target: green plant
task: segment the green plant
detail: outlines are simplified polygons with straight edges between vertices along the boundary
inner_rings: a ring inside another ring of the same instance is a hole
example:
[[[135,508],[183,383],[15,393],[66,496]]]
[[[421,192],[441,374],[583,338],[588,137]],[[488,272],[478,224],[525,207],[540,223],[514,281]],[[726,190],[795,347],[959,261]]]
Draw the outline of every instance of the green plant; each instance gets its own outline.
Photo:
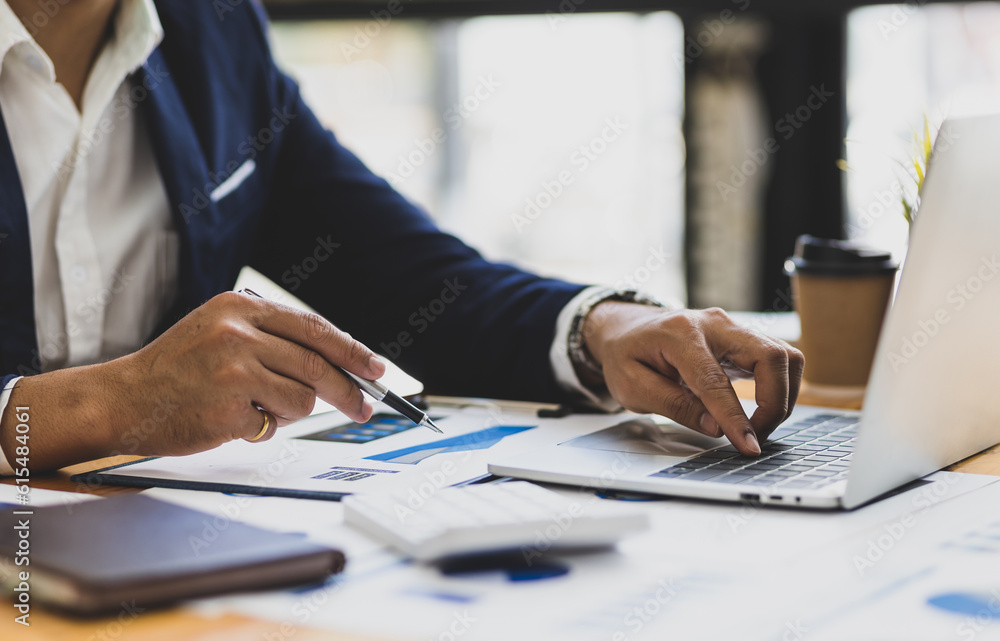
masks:
[[[922,132],[913,132],[913,144],[909,160],[904,162],[897,159],[893,159],[906,178],[899,179],[900,193],[900,200],[903,211],[903,215],[908,224],[912,223],[920,202],[920,197],[933,148],[934,135],[932,136],[929,118],[924,114]],[[844,159],[839,159],[836,166],[842,171],[851,171],[850,167]],[[937,127],[933,132],[936,136]]]
[[[901,190],[901,200],[904,217],[908,223],[912,224],[915,215],[919,206],[921,194],[933,148],[933,139],[931,133],[929,120],[925,114],[923,121],[923,132],[913,134],[913,151],[908,165],[899,163],[915,187],[914,193],[909,194],[906,189]]]

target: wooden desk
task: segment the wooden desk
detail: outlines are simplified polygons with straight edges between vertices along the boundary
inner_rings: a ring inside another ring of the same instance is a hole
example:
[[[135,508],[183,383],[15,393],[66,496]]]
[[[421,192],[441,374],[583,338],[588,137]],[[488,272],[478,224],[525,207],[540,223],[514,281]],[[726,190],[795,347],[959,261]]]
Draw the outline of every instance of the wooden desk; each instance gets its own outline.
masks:
[[[29,630],[13,622],[13,609],[0,619],[0,639],[23,639],[27,641],[99,641],[138,639],[145,641],[260,641],[264,640],[299,641],[365,641],[365,638],[326,631],[261,621],[238,615],[227,615],[215,618],[206,618],[180,608],[142,614],[133,619],[111,617],[84,621],[62,617],[34,607],[31,614],[32,625]],[[69,475],[127,461],[130,457],[117,457],[66,468],[49,477],[33,479],[31,487],[56,490],[97,493],[103,495],[137,491],[132,489],[108,487],[93,488],[71,482]],[[1000,445],[958,463],[949,469],[956,471],[1000,476]],[[799,397],[799,404],[858,409],[861,401],[827,396],[810,389],[806,386]],[[741,398],[753,398],[753,382],[739,381],[734,385]]]
[[[38,606],[32,608],[30,629],[13,622],[15,611],[0,598],[5,615],[0,616],[0,639],[32,641],[125,641],[136,639],[149,641],[375,641],[370,637],[361,637],[253,619],[244,616],[231,614],[212,618],[207,618],[180,608],[174,608],[119,618],[114,616],[86,620],[66,617],[51,613]],[[118,456],[64,468],[51,476],[32,478],[31,487],[35,488],[107,495],[138,492],[136,489],[110,486],[94,487],[70,481],[72,475],[141,458],[133,456]]]

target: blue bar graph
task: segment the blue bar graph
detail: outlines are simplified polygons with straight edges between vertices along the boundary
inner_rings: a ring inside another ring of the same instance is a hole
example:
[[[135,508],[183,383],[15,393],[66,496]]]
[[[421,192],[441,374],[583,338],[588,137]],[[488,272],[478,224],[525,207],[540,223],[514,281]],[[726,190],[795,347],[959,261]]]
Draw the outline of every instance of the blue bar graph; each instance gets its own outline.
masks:
[[[425,459],[440,453],[487,449],[499,442],[504,438],[536,427],[529,426],[500,425],[460,436],[443,439],[411,447],[369,456],[365,459],[387,462],[414,465]]]

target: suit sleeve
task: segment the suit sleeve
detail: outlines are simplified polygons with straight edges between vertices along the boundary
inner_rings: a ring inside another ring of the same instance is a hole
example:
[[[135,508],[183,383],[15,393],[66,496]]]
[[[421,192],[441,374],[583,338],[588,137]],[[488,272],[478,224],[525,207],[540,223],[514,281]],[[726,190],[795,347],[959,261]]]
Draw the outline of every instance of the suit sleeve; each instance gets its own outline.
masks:
[[[0,378],[0,420],[3,416],[9,401],[10,394],[13,386],[21,377],[16,375],[7,375]],[[15,474],[11,463],[14,459],[13,453],[7,453],[0,446],[0,477]]]
[[[374,350],[383,354],[423,381],[431,393],[554,401],[565,400],[567,394],[556,380],[549,357],[558,314],[583,286],[537,276],[511,265],[492,263],[455,237],[441,231],[430,218],[372,172],[320,124],[302,98],[297,85],[270,62],[275,108],[293,116],[277,144],[274,175],[263,221],[254,243],[251,265],[286,288]]]

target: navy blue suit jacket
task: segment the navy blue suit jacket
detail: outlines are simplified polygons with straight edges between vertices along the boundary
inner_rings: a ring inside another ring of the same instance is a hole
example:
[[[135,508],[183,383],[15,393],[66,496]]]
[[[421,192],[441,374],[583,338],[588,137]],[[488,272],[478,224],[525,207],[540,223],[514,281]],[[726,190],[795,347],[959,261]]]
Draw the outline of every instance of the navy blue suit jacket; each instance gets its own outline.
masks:
[[[434,391],[451,394],[550,400],[562,397],[548,363],[556,316],[581,286],[535,276],[508,265],[490,263],[452,235],[445,234],[422,212],[374,174],[324,129],[304,102],[296,84],[275,66],[266,39],[266,20],[254,2],[228,3],[220,18],[210,0],[156,0],[165,36],[161,45],[131,79],[133,96],[147,127],[181,242],[178,302],[162,323],[160,332],[213,295],[231,289],[241,268],[248,264],[287,288],[342,328],[377,351],[386,353]],[[4,385],[12,376],[38,373],[39,364],[33,307],[32,269],[26,207],[5,126],[0,121],[0,372]],[[214,201],[210,193],[234,175],[247,177],[230,193]]]

